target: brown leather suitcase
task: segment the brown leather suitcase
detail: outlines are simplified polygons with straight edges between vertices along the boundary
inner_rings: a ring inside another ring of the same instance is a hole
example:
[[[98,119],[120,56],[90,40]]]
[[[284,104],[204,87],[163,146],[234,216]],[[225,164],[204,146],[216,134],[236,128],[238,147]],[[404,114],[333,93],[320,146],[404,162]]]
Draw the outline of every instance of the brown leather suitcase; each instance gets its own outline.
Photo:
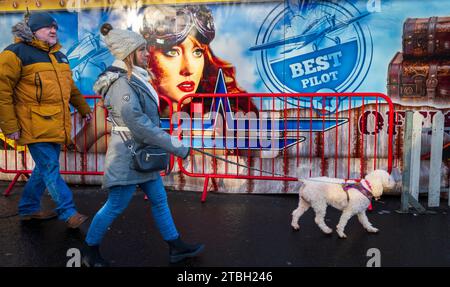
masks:
[[[412,101],[422,102],[431,101],[435,103],[442,103],[450,101],[450,59],[435,59],[433,60],[421,58],[409,59],[404,59],[403,53],[398,52],[391,61],[388,68],[388,75],[387,84],[388,95],[393,99],[406,99]]]
[[[442,56],[450,58],[450,17],[431,17],[429,18],[409,18],[404,22],[403,31],[403,50],[405,58],[416,57],[438,57]]]

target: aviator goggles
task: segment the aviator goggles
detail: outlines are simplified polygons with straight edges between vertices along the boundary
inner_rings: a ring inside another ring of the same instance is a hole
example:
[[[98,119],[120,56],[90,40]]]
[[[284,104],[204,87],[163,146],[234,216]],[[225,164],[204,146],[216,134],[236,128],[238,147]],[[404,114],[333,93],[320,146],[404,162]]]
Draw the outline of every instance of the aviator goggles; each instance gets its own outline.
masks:
[[[188,6],[177,10],[175,16],[165,16],[163,20],[160,20],[155,23],[148,24],[146,21],[142,31],[143,36],[147,41],[149,45],[159,46],[164,48],[168,48],[183,42],[187,37],[189,35],[193,33],[194,37],[204,44],[208,44],[215,38],[215,29],[212,14],[210,10],[205,6],[201,5],[199,6]]]

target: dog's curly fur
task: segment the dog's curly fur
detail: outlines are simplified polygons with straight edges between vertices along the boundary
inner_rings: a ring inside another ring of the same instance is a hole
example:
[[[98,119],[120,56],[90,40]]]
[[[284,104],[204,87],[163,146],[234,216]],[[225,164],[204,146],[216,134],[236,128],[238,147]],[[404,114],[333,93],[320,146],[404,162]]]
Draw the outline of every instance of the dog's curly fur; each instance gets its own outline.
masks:
[[[327,226],[324,221],[327,206],[330,205],[342,211],[342,213],[338,224],[336,230],[340,238],[346,238],[344,231],[346,224],[351,217],[356,214],[360,222],[367,231],[371,233],[377,233],[378,229],[372,226],[367,217],[365,212],[370,203],[369,199],[356,189],[348,189],[349,201],[340,180],[326,177],[319,177],[302,180],[303,184],[300,188],[299,193],[299,201],[298,208],[292,212],[292,220],[291,225],[295,230],[299,230],[299,219],[311,206],[315,212],[315,222],[324,233],[328,234],[332,233],[332,229]],[[376,199],[380,197],[385,189],[392,189],[395,185],[394,179],[385,170],[374,170],[365,177],[372,187],[372,194]]]

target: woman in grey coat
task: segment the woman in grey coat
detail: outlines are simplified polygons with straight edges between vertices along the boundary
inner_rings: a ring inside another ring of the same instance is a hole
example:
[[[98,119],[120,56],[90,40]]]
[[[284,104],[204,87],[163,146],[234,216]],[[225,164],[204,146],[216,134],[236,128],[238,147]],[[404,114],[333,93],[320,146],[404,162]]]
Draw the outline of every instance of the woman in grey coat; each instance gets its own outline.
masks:
[[[105,42],[116,60],[98,79],[94,87],[95,91],[104,97],[105,105],[109,112],[109,118],[113,121],[114,126],[105,161],[105,173],[102,187],[109,190],[107,202],[96,214],[89,228],[86,238],[86,245],[83,254],[83,263],[88,266],[105,266],[109,264],[100,256],[99,245],[107,230],[117,216],[121,214],[128,205],[136,189],[136,185],[140,186],[149,199],[152,205],[152,213],[158,228],[163,238],[169,245],[170,262],[174,263],[189,257],[196,256],[205,247],[201,244],[187,245],[181,240],[172,218],[168,204],[166,194],[159,171],[149,172],[142,172],[135,170],[132,166],[132,153],[122,137],[124,132],[132,140],[135,151],[145,146],[153,146],[161,148],[181,158],[186,158],[189,153],[189,147],[183,146],[181,142],[173,140],[170,135],[161,129],[158,110],[159,102],[158,96],[153,88],[149,83],[149,74],[145,69],[147,64],[148,54],[145,39],[137,33],[127,30],[112,29],[111,25],[105,23],[101,29]]]

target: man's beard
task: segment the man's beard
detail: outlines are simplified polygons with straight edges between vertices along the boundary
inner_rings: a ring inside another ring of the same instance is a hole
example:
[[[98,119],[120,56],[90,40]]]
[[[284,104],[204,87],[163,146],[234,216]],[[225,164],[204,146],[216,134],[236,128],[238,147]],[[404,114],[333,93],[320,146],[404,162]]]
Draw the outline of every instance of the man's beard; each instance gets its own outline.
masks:
[[[54,42],[51,42],[47,41],[47,44],[51,47],[52,47],[57,44],[58,40],[57,42],[57,38]]]

